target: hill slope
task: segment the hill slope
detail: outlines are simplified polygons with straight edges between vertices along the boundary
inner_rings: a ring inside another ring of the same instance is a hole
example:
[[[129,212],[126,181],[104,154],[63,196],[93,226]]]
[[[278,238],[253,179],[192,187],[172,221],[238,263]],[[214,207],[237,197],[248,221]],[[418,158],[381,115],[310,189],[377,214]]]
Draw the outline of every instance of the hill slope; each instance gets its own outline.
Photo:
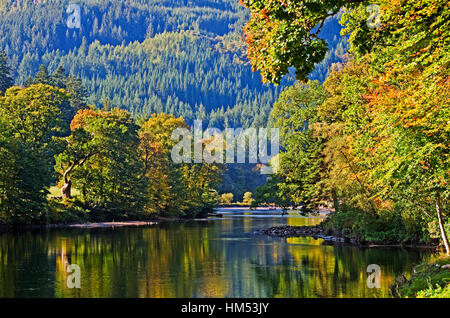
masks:
[[[264,126],[271,107],[284,87],[294,82],[293,76],[288,76],[280,87],[262,84],[258,73],[253,73],[245,57],[246,46],[242,38],[242,28],[248,17],[248,12],[235,0],[84,0],[81,5],[81,29],[68,28],[66,22],[69,15],[65,12],[70,1],[0,0],[0,34],[8,35],[0,38],[0,48],[8,53],[12,66],[15,71],[16,84],[23,85],[27,78],[36,74],[40,64],[44,64],[52,74],[60,64],[64,66],[66,71],[82,79],[88,90],[90,103],[100,106],[109,98],[112,105],[130,110],[136,115],[141,114],[147,116],[153,112],[166,112],[183,116],[190,124],[194,118],[202,118],[208,126],[222,127],[227,126],[237,127]],[[332,19],[324,27],[322,32],[329,41],[331,49],[326,61],[319,65],[311,76],[323,81],[331,63],[338,60],[336,55],[344,51],[336,19]]]

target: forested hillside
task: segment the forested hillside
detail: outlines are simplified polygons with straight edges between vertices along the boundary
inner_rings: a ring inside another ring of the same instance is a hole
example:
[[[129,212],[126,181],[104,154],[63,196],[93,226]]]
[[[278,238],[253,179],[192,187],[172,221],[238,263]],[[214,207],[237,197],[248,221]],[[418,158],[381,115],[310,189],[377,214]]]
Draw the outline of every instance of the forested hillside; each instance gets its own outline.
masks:
[[[201,0],[191,1],[159,0],[155,1],[133,0],[126,1],[106,0],[89,0],[81,2],[81,28],[68,28],[66,22],[68,15],[66,11],[69,1],[22,1],[1,0],[0,6],[0,48],[7,52],[17,85],[23,85],[29,76],[34,76],[42,63],[52,74],[61,64],[69,73],[82,79],[90,96],[88,102],[99,107],[108,99],[112,105],[129,110],[135,115],[142,114],[147,118],[152,113],[165,112],[183,116],[189,125],[194,118],[204,119],[206,125],[219,127],[228,126],[236,127],[264,126],[273,104],[284,87],[293,83],[293,76],[287,76],[281,86],[261,84],[259,73],[253,73],[246,58],[246,45],[242,38],[242,28],[248,17],[248,12],[235,0]],[[339,36],[340,27],[335,17],[323,27],[322,33],[332,47],[327,58],[311,76],[322,81],[325,77],[331,63],[338,60],[337,55],[345,52],[345,45]]]
[[[273,105],[282,91],[294,82],[293,74],[287,74],[280,85],[262,84],[259,72],[253,72],[247,58],[247,46],[243,34],[243,27],[249,16],[249,11],[239,4],[239,0],[198,0],[192,1],[170,0],[130,0],[126,1],[110,0],[92,0],[80,1],[81,11],[81,28],[67,28],[69,1],[0,0],[0,49],[6,52],[16,85],[29,86],[43,64],[46,69],[38,77],[50,76],[63,70],[74,78],[79,78],[86,89],[87,103],[100,108],[105,104],[130,111],[134,118],[147,119],[153,113],[168,113],[183,117],[188,125],[192,125],[194,119],[202,119],[205,127],[265,127]],[[321,35],[329,44],[330,48],[324,61],[317,65],[310,78],[324,81],[332,63],[340,61],[340,57],[347,50],[347,41],[340,36],[339,17],[331,17],[322,27]],[[266,179],[248,166],[235,166],[228,169],[221,192],[233,192],[236,198],[240,199],[245,191],[251,191]],[[33,83],[45,83],[45,79],[37,78]]]

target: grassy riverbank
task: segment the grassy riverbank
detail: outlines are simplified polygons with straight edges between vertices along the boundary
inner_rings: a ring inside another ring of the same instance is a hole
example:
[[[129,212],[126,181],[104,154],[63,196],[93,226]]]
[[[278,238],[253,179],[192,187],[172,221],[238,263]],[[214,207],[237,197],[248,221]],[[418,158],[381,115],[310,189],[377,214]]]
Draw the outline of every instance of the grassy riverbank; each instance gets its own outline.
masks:
[[[62,199],[60,196],[60,190],[56,187],[50,187],[49,192],[48,201],[45,209],[40,210],[38,214],[39,216],[28,222],[14,223],[0,222],[0,230],[7,230],[12,228],[21,229],[56,228],[84,228],[146,226],[164,222],[168,222],[207,218],[207,215],[200,217],[173,215],[165,215],[157,213],[152,213],[130,214],[123,210],[107,210],[100,208],[93,207],[82,200],[77,195],[70,199]],[[80,193],[75,189],[74,193]]]
[[[392,292],[396,297],[407,298],[450,298],[450,256],[439,255],[434,257],[427,263],[421,264],[415,267],[413,275],[408,279],[403,276],[397,278],[396,282],[392,287]]]
[[[11,222],[11,220],[3,222],[0,219],[0,225],[3,229],[11,227],[18,228],[58,227],[64,227],[69,225],[94,224],[113,222],[152,222],[156,220],[158,216],[156,213],[130,213],[121,209],[106,209],[92,205],[76,196],[70,199],[62,199],[60,196],[60,191],[56,186],[49,189],[50,194],[48,195],[47,204],[43,208],[36,212],[34,216],[26,221]],[[76,189],[74,192],[79,193]]]

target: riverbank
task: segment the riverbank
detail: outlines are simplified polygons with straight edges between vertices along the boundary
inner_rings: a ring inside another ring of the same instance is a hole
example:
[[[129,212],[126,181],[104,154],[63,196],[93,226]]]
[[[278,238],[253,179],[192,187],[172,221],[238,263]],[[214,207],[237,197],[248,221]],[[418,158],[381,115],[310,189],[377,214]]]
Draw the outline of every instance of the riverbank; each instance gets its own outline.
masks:
[[[230,207],[218,206],[214,213],[208,213],[207,217],[188,218],[184,217],[172,217],[156,216],[140,220],[102,221],[98,221],[89,220],[85,215],[81,216],[75,212],[68,209],[61,212],[55,213],[57,216],[50,214],[50,223],[41,223],[12,225],[0,224],[0,231],[3,231],[11,229],[21,229],[25,230],[34,229],[46,229],[69,228],[103,228],[126,227],[149,226],[165,222],[205,221],[223,217],[222,211],[230,211],[235,212],[243,210],[251,210],[257,212],[268,212],[279,211],[281,214],[281,208],[272,208],[264,207],[250,208],[250,206],[243,205]],[[328,214],[328,211],[319,211],[319,213]]]
[[[332,231],[324,229],[321,224],[314,226],[277,226],[264,229],[259,229],[253,232],[257,235],[265,235],[273,237],[281,237],[285,238],[294,237],[312,237],[315,239],[321,239],[330,243],[346,243],[360,246],[373,247],[405,247],[418,248],[437,249],[439,245],[432,245],[408,243],[402,243],[394,244],[391,242],[370,242],[357,239],[357,238],[344,235],[339,231]]]
[[[391,287],[391,291],[394,297],[401,298],[450,298],[450,256],[440,255],[432,258],[429,262],[418,265],[414,268],[412,276],[408,279],[404,275],[397,277],[395,282]]]
[[[124,221],[122,222],[95,222],[67,224],[32,224],[16,226],[0,225],[0,231],[7,231],[13,229],[25,230],[46,229],[76,228],[81,229],[104,228],[132,227],[139,227],[155,225],[159,223],[159,221]]]
[[[82,229],[105,228],[137,227],[144,227],[156,225],[161,223],[170,222],[204,221],[208,220],[212,220],[221,216],[219,213],[217,216],[213,215],[209,215],[209,217],[203,218],[198,218],[190,219],[192,218],[169,217],[156,217],[152,219],[148,220],[141,220],[102,222],[94,222],[72,223],[63,223],[41,224],[27,224],[15,226],[0,224],[0,232],[8,231],[12,229],[17,230],[28,230],[51,229],[56,229],[71,228]]]

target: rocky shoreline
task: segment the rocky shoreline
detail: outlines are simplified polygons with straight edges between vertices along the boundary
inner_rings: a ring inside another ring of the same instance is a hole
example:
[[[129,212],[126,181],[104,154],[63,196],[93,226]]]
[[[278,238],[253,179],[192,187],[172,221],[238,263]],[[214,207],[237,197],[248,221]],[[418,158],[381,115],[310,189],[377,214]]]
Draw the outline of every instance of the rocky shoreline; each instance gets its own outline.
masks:
[[[315,239],[322,239],[327,242],[344,243],[359,244],[356,239],[339,236],[328,235],[325,231],[321,226],[317,225],[318,226],[279,226],[256,230],[253,234],[261,235],[265,235],[273,237],[312,237]]]
[[[267,236],[284,238],[293,237],[311,237],[315,239],[323,239],[328,244],[343,244],[341,243],[351,244],[363,247],[402,247],[432,249],[437,249],[438,245],[423,245],[398,243],[394,244],[391,242],[374,243],[362,241],[356,238],[346,236],[341,234],[340,231],[326,231],[319,225],[314,226],[277,226],[264,229],[260,229],[253,232],[256,235],[267,235]]]

